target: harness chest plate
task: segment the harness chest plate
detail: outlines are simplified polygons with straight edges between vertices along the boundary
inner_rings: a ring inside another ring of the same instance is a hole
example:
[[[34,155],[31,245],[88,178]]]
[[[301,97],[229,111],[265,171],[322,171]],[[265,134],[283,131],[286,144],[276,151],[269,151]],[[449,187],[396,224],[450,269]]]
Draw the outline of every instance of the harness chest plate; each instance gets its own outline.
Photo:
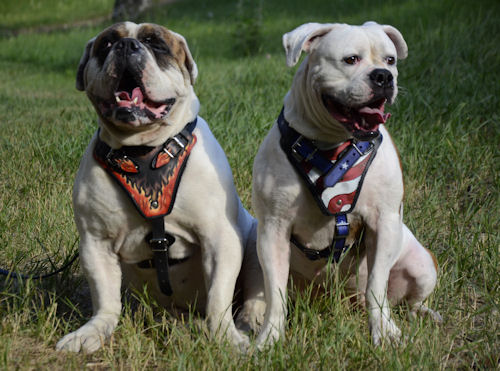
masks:
[[[345,241],[349,233],[349,225],[347,216],[354,208],[362,187],[364,178],[382,140],[382,135],[377,131],[367,140],[352,139],[338,144],[326,150],[319,149],[315,143],[292,129],[284,118],[283,109],[277,121],[281,136],[280,145],[292,165],[305,183],[322,213],[329,216],[335,216],[336,222],[333,240],[330,246],[323,250],[310,249],[300,244],[292,234],[292,241],[311,261],[332,256],[335,261],[339,260],[342,253],[350,247],[345,245]]]
[[[352,139],[338,144],[329,150],[319,150],[314,142],[304,137],[290,127],[281,114],[278,123],[281,134],[280,144],[290,162],[307,185],[309,190],[323,213],[330,216],[349,213],[353,210],[361,190],[364,178],[382,140],[382,136],[379,132],[374,138],[364,141]]]
[[[196,124],[196,120],[187,125],[185,129],[175,136],[169,139],[162,145],[156,147],[138,146],[123,147],[116,150],[112,149],[104,142],[98,138],[93,154],[98,163],[115,179],[132,201],[141,215],[147,219],[158,218],[169,214],[173,207],[178,187],[184,170],[191,151],[196,142],[196,137],[192,132]]]

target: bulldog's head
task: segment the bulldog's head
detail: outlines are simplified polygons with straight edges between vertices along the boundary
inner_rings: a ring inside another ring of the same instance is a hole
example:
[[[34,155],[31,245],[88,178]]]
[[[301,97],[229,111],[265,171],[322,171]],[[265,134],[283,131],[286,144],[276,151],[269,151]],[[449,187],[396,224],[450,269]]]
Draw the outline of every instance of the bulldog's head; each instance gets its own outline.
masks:
[[[165,126],[175,119],[174,114],[177,107],[185,105],[187,99],[196,100],[192,87],[197,75],[197,68],[185,40],[182,36],[159,25],[126,22],[116,24],[106,29],[88,42],[78,68],[76,83],[77,89],[84,90],[94,106],[100,118],[100,125],[113,135],[123,138],[134,133],[148,131],[152,127]]]
[[[288,66],[296,65],[302,51],[307,52],[305,84],[301,89],[307,89],[308,99],[317,106],[314,110],[323,110],[335,123],[339,123],[350,133],[356,136],[361,136],[376,130],[379,124],[383,124],[390,115],[384,112],[386,102],[391,105],[397,94],[397,59],[404,59],[407,55],[407,46],[400,32],[392,26],[382,25],[372,22],[368,22],[361,26],[352,26],[344,24],[325,24],[309,23],[301,26],[283,36],[283,42],[286,52]]]

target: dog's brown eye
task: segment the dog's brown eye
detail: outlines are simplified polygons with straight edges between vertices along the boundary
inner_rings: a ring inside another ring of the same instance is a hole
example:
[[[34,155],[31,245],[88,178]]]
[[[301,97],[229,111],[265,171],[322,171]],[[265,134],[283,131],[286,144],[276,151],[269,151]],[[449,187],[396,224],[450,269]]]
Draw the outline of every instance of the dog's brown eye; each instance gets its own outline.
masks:
[[[396,58],[391,56],[386,58],[386,63],[390,65],[394,65],[396,62]]]
[[[99,49],[103,52],[109,52],[109,50],[112,46],[113,44],[111,40],[108,40],[104,39],[100,44]]]
[[[157,47],[160,43],[157,37],[153,35],[154,36],[148,36],[142,39],[142,41],[143,43],[148,45],[151,47]]]
[[[97,56],[100,63],[103,64],[111,49],[115,41],[116,41],[113,35],[112,35],[105,37],[98,41],[98,45],[96,49],[96,56]]]
[[[344,58],[344,62],[351,65],[355,65],[355,64],[359,63],[360,59],[360,57],[355,55],[353,56],[351,56]]]
[[[141,39],[142,42],[146,45],[150,47],[153,52],[163,54],[169,52],[168,46],[166,44],[163,39],[159,38],[155,35],[150,35],[152,36],[147,36]]]

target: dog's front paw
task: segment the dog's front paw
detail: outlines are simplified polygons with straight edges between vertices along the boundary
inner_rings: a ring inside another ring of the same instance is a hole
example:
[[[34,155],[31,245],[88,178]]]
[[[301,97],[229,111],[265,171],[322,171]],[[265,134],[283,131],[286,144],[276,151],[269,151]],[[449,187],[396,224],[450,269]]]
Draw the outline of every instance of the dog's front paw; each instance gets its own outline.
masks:
[[[226,341],[230,345],[236,350],[242,353],[244,353],[249,349],[250,345],[250,340],[248,336],[244,334],[239,331],[234,327],[232,328],[234,329],[226,331],[225,335],[221,337],[222,336],[216,336],[217,341]]]
[[[56,350],[61,351],[65,351],[78,352],[82,351],[89,354],[98,350],[111,335],[117,323],[117,319],[111,318],[103,318],[95,317],[88,322],[83,326],[77,330],[63,337],[56,345]]]
[[[383,342],[387,342],[391,344],[397,345],[400,343],[401,335],[401,331],[391,319],[385,319],[370,325],[370,329],[373,345],[380,346]]]
[[[250,347],[250,341],[249,337],[245,335],[241,335],[241,338],[236,341],[235,346],[239,352],[244,353],[246,353]]]
[[[262,351],[263,350],[277,342],[283,334],[275,327],[270,327],[269,330],[264,329],[259,335],[256,340],[256,345],[258,349]]]
[[[250,333],[257,334],[262,326],[264,319],[266,305],[264,300],[248,300],[244,305],[242,309],[236,318],[235,322],[237,329],[246,333]]]
[[[103,344],[105,340],[104,335],[92,329],[87,328],[86,329],[84,325],[82,328],[65,336],[58,342],[55,349],[59,351],[66,350],[64,351],[78,352],[82,351],[86,353],[92,353],[99,349]]]

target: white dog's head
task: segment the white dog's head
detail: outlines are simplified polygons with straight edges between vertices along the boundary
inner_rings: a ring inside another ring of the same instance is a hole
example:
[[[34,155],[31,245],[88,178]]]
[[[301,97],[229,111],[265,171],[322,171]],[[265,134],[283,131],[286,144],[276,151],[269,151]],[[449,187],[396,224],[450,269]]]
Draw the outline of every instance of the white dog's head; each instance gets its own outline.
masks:
[[[304,112],[316,112],[316,116],[323,118],[318,121],[328,121],[316,125],[340,125],[351,134],[359,135],[376,130],[379,124],[385,123],[389,115],[384,112],[385,103],[392,103],[397,95],[397,59],[404,59],[407,55],[407,46],[400,32],[392,26],[378,24],[374,22],[368,22],[361,26],[352,26],[344,24],[327,24],[309,23],[301,26],[283,36],[283,44],[285,48],[288,67],[297,64],[302,51],[309,54],[300,73],[305,80],[294,82],[296,88],[305,90],[302,104],[315,106],[303,108]],[[326,114],[334,120],[325,120]]]
[[[88,42],[78,68],[76,84],[78,90],[85,90],[99,115],[101,127],[110,135],[118,138],[120,142],[136,133],[141,133],[141,138],[145,137],[147,132],[151,132],[151,137],[158,136],[158,127],[169,125],[176,121],[175,114],[178,106],[182,107],[185,100],[196,100],[192,111],[197,111],[197,100],[194,96],[192,87],[197,75],[197,68],[184,37],[161,26],[153,24],[139,24],[125,22],[116,24],[106,29]]]

